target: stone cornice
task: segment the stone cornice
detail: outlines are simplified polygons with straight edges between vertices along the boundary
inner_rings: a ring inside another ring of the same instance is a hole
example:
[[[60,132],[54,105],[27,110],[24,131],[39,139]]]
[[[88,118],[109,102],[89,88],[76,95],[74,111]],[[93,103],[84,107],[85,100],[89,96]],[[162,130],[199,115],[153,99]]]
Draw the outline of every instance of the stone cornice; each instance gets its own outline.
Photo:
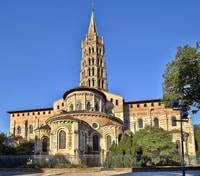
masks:
[[[81,87],[76,87],[65,92],[63,96],[64,101],[65,99],[68,95],[69,94],[73,92],[87,91],[95,93],[101,94],[104,99],[107,100],[106,97],[106,96],[103,92],[98,89],[93,88],[89,87],[79,86]]]
[[[75,117],[88,116],[97,118],[101,117],[102,118],[106,118],[112,120],[121,124],[123,124],[123,121],[120,119],[112,115],[100,112],[91,112],[87,111],[89,112],[81,111],[75,111],[71,112],[62,112],[62,113],[51,117],[46,120],[46,123],[51,123],[52,121],[59,120],[73,121],[81,121]]]
[[[115,129],[113,128],[118,129],[122,129],[124,127],[122,126],[110,125],[106,125],[101,128],[106,129]]]
[[[42,108],[38,109],[40,108],[36,109],[32,109],[22,110],[18,110],[8,111],[6,112],[10,114],[15,113],[19,113],[28,112],[32,112],[45,111],[51,111],[54,109],[51,107],[49,108]]]

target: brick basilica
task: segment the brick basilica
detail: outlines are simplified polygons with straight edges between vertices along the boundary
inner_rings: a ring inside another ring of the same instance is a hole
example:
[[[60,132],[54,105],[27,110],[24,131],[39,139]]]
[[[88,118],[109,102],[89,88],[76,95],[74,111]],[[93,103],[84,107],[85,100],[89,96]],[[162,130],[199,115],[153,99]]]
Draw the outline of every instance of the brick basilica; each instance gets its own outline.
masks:
[[[58,101],[52,102],[53,106],[49,108],[44,108],[21,110],[17,110],[9,111],[10,117],[10,136],[22,140],[26,140],[35,139],[35,154],[48,155],[62,155],[70,158],[70,162],[75,162],[79,161],[86,155],[94,155],[98,157],[97,163],[101,164],[105,159],[106,154],[113,142],[118,143],[124,133],[134,133],[148,125],[160,127],[172,133],[173,140],[180,148],[180,122],[173,121],[180,118],[179,112],[166,108],[159,99],[126,102],[122,95],[114,94],[108,91],[107,75],[106,70],[106,64],[104,54],[104,38],[98,35],[97,28],[94,17],[94,11],[92,11],[88,31],[81,45],[82,53],[80,75],[80,84],[79,86],[65,92]],[[195,164],[196,159],[195,148],[194,131],[191,117],[185,124],[184,122],[183,127],[185,139],[184,145],[185,149],[185,158],[188,164]]]

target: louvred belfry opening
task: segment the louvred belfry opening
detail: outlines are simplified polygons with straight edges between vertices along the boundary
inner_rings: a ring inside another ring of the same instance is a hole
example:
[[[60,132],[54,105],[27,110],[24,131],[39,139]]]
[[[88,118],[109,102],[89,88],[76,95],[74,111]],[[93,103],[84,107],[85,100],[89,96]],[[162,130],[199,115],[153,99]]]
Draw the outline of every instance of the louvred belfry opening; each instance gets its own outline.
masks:
[[[86,37],[82,42],[82,47],[81,45],[82,51],[81,69],[80,74],[80,86],[90,87],[100,89],[107,91],[107,80],[106,65],[104,55],[105,50],[104,49],[104,38],[98,36],[97,28],[94,17],[94,10],[92,10],[92,12],[89,27],[87,35],[86,33]]]

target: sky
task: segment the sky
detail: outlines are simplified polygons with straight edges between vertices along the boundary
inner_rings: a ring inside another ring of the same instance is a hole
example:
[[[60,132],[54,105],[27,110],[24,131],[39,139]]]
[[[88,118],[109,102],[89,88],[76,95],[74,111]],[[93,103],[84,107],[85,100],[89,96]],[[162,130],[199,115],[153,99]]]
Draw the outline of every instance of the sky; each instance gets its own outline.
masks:
[[[94,6],[94,14],[99,36],[104,36],[105,42],[105,55],[107,72],[108,86],[109,91],[123,96],[125,101],[131,101],[157,99],[162,98],[162,92],[163,74],[167,63],[174,59],[178,46],[184,46],[188,44],[195,47],[196,42],[200,40],[200,23],[199,14],[200,0],[194,0],[99,0],[14,0],[10,1],[6,0],[0,0],[0,132],[8,133],[9,129],[9,115],[6,111],[32,109],[53,107],[53,102],[61,98],[66,91],[72,88],[79,86],[79,81],[81,54],[81,42],[87,33],[91,14],[92,6]],[[193,124],[200,124],[200,115],[198,114],[193,117]]]

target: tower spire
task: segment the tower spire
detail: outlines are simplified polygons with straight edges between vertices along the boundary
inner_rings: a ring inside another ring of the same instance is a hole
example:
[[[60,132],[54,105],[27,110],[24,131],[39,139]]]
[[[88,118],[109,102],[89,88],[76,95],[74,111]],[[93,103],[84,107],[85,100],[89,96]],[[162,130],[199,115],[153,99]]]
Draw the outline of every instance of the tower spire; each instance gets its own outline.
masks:
[[[97,29],[94,17],[94,6],[92,6],[92,12],[91,16],[90,21],[88,32],[88,35],[94,34],[98,35]]]
[[[82,42],[81,48],[82,48],[81,70],[80,73],[80,86],[83,86],[90,87],[107,91],[107,81],[106,64],[104,54],[105,50],[104,49],[104,38],[99,36],[98,36],[96,24],[94,18],[94,8],[92,8],[92,12],[88,32],[85,38]]]

